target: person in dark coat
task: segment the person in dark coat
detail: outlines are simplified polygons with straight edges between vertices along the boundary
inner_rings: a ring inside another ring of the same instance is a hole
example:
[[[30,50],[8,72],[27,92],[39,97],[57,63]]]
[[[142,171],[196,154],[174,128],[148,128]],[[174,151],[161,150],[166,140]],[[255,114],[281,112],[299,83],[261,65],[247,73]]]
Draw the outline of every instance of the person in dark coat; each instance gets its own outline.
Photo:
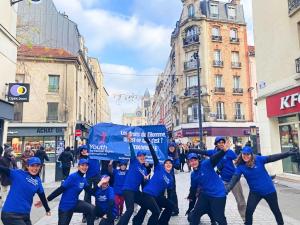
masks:
[[[45,167],[44,160],[49,161],[49,158],[46,152],[45,153],[45,148],[43,146],[39,146],[41,147],[36,151],[35,156],[36,157],[40,159],[41,163],[41,165],[39,173],[41,177],[42,181],[44,181],[45,177]]]
[[[11,147],[9,147],[5,149],[3,157],[1,155],[0,160],[0,166],[1,166],[8,169],[17,169],[17,166],[15,158],[13,154],[12,155],[13,151]],[[1,207],[6,198],[8,193],[8,186],[11,185],[11,182],[8,176],[4,173],[0,175],[1,181],[1,203],[0,205]]]
[[[64,151],[63,151],[59,157],[58,161],[61,161],[62,165],[63,175],[63,179],[65,179],[69,176],[71,165],[71,164],[73,161],[73,157],[70,151],[70,147],[66,147]]]

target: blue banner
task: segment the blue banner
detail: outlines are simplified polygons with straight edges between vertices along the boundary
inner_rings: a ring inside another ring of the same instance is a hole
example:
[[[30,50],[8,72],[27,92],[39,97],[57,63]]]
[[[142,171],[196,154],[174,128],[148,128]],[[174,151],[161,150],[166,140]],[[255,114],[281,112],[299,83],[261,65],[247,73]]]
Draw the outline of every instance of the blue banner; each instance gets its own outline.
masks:
[[[130,158],[130,153],[129,144],[127,138],[127,134],[130,132],[132,136],[132,143],[136,153],[141,150],[147,153],[146,158],[146,162],[152,163],[152,159],[149,148],[147,144],[144,140],[144,137],[148,136],[153,146],[160,161],[163,162],[167,157],[168,138],[167,131],[166,127],[162,125],[144,126],[131,126],[118,125],[110,123],[99,123],[92,127],[89,132],[89,138],[88,142],[89,150],[89,155],[92,159],[109,160],[122,160]]]

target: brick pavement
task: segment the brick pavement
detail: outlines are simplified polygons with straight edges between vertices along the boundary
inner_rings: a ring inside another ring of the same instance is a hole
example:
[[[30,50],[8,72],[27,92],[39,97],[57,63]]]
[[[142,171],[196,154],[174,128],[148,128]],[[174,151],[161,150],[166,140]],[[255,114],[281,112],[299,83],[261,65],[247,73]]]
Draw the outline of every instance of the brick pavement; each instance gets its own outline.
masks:
[[[171,218],[170,225],[189,225],[184,215],[186,210],[188,206],[188,202],[185,198],[187,194],[189,187],[189,173],[180,173],[176,175],[177,184],[177,188],[179,203],[180,212],[179,216]],[[269,208],[266,207],[261,204],[259,204],[255,212],[254,217],[254,225],[275,225],[276,223],[274,218]],[[231,193],[228,197],[226,207],[226,215],[228,224],[233,225],[243,225],[241,218],[239,216],[235,201]],[[52,211],[52,217],[44,217],[34,225],[52,225],[57,224],[57,206]],[[298,221],[285,215],[283,215],[286,225],[296,225],[300,224],[300,221]],[[74,225],[82,225],[81,220],[81,214],[74,214],[71,224]],[[209,220],[207,216],[203,216],[201,225],[210,225]],[[58,204],[59,198],[56,201]],[[144,220],[147,221],[147,218]]]

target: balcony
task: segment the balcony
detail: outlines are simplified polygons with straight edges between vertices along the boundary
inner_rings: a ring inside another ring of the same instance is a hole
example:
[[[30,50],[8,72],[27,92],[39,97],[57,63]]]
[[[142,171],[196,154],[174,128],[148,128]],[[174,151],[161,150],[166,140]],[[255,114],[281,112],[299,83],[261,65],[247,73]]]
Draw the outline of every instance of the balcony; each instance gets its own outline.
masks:
[[[235,115],[235,120],[243,120],[244,122],[245,118],[245,115],[240,114],[236,114],[238,115]]]
[[[232,68],[241,68],[241,62],[232,62],[231,65]]]
[[[225,88],[223,87],[215,87],[214,92],[217,93],[225,93]]]
[[[234,37],[230,37],[230,43],[237,44],[240,42],[239,38]]]
[[[190,35],[192,36],[187,36],[187,37],[183,39],[183,45],[185,46],[197,43],[199,43],[199,35]]]
[[[299,9],[300,9],[300,0],[288,0],[288,11],[290,15],[291,15]]]
[[[243,88],[233,88],[233,93],[236,94],[243,94]]]
[[[191,61],[184,62],[184,70],[186,71],[190,70],[194,70],[197,69],[197,61],[195,60],[189,60]],[[199,66],[200,68],[200,65]]]
[[[300,58],[299,58],[295,60],[296,69],[296,73],[300,73]]]
[[[212,35],[212,41],[217,42],[222,42],[222,36],[218,35]]]
[[[199,89],[198,86],[194,86],[192,87],[186,88],[184,93],[184,97],[187,97],[198,98],[198,93]]]
[[[223,61],[215,60],[213,62],[213,66],[216,67],[223,67],[224,65]]]
[[[217,114],[216,116],[216,120],[226,120],[227,118],[226,114]]]

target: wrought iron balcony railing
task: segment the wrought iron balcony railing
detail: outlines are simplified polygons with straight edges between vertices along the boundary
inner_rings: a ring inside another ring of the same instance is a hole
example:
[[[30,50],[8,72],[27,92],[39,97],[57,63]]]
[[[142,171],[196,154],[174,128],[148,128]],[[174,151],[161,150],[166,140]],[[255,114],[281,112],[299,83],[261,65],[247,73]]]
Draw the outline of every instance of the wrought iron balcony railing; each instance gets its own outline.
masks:
[[[241,62],[232,62],[231,64],[232,68],[241,68]]]
[[[216,117],[217,120],[226,120],[227,118],[226,114],[217,114]]]
[[[192,70],[197,69],[197,61],[195,60],[189,60],[191,61],[184,62],[184,70]],[[200,68],[200,65],[199,66]]]
[[[199,35],[190,35],[192,36],[188,36],[183,39],[183,44],[184,46],[196,43],[199,43]]]
[[[240,114],[236,114],[238,115],[235,115],[235,120],[245,120],[245,115]]]
[[[222,40],[222,36],[218,35],[212,35],[212,41],[216,41],[221,42]]]
[[[239,43],[240,39],[239,41],[239,38],[234,37],[230,37],[230,42],[233,43]]]
[[[225,88],[223,87],[215,87],[215,92],[222,93],[224,93],[225,92]]]
[[[216,67],[223,67],[224,65],[223,61],[215,60],[213,62],[213,66]]]
[[[233,93],[242,94],[243,92],[243,88],[233,88]]]

